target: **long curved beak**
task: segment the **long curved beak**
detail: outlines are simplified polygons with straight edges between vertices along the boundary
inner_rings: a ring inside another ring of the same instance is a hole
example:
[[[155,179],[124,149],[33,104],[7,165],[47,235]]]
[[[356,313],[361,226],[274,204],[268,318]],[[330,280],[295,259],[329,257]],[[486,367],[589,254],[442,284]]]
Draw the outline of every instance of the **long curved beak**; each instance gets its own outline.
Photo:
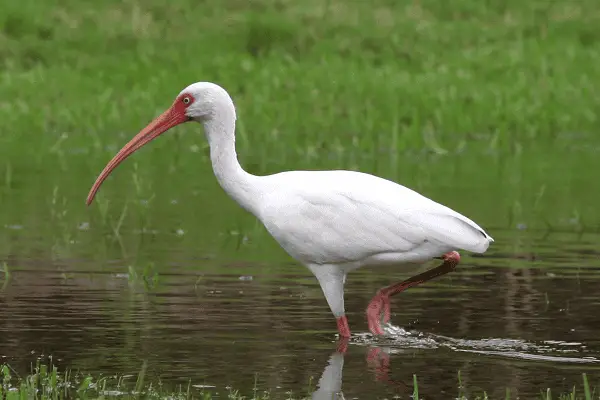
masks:
[[[124,160],[144,145],[175,126],[188,121],[188,118],[183,110],[178,110],[174,105],[151,122],[120,150],[106,166],[97,178],[90,191],[87,197],[86,203],[89,207],[102,183],[117,166]]]

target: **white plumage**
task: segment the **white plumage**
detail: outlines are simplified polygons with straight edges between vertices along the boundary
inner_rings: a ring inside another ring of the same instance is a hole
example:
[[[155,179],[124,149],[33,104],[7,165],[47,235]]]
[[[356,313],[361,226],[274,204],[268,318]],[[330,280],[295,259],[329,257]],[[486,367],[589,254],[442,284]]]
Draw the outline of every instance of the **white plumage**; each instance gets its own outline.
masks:
[[[374,333],[382,333],[378,318],[382,312],[384,321],[389,319],[389,296],[452,270],[461,258],[455,251],[460,249],[478,253],[484,253],[493,239],[479,226],[468,218],[412,190],[385,179],[368,174],[351,171],[290,171],[262,177],[249,174],[240,167],[235,150],[235,110],[232,100],[224,89],[212,83],[200,82],[189,86],[180,93],[171,107],[132,139],[108,164],[97,179],[88,196],[89,205],[103,181],[118,164],[146,143],[176,125],[192,120],[202,123],[210,146],[213,169],[218,180],[225,191],[244,208],[259,218],[273,237],[291,256],[308,267],[318,279],[332,312],[337,319],[340,336],[347,338],[350,334],[344,308],[343,288],[348,271],[364,266],[419,263],[438,257],[446,260],[440,267],[379,291],[369,306],[368,314],[370,330]]]
[[[365,265],[425,261],[455,249],[462,249],[479,253],[486,251],[492,239],[475,223],[466,217],[407,188],[388,180],[364,173],[340,170],[336,171],[291,171],[264,177],[264,194],[260,206],[255,210],[255,214],[279,243],[291,256],[304,263],[313,264],[337,264],[351,269]]]

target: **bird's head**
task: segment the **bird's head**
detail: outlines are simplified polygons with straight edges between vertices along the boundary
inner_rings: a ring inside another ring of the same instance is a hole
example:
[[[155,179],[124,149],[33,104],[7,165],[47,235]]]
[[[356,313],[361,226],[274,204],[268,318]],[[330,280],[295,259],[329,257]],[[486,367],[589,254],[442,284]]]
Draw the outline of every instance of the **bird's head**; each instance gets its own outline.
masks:
[[[205,123],[211,121],[222,110],[233,110],[235,119],[235,111],[232,100],[226,91],[218,85],[208,82],[198,82],[188,86],[180,92],[171,106],[142,130],[114,156],[97,178],[88,195],[86,202],[89,206],[93,200],[102,183],[120,163],[144,145],[170,129],[185,122],[194,121]]]
[[[183,89],[177,97],[172,107],[176,105],[179,100],[183,105],[185,114],[189,120],[194,120],[198,122],[205,122],[214,118],[218,112],[227,109],[231,109],[235,110],[232,99],[226,91],[221,87],[213,83],[207,82],[197,82]]]

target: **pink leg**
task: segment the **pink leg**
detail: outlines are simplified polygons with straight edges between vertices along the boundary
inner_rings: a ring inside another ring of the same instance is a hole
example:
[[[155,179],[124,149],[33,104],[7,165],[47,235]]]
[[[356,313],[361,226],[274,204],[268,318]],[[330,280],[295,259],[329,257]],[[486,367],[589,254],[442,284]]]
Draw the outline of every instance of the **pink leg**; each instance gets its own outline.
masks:
[[[348,323],[347,317],[345,315],[341,316],[343,317],[337,318],[337,325],[340,337],[348,337],[348,339],[351,335]]]
[[[340,337],[337,348],[337,352],[342,353],[340,354],[345,354],[347,350],[350,336],[350,331],[347,318],[344,314],[343,316],[337,319],[337,325]]]
[[[336,351],[341,354],[345,354],[347,351],[349,343],[349,338],[347,337],[341,337],[338,342],[337,346]]]
[[[367,317],[370,331],[376,335],[383,335],[384,332],[381,326],[381,319],[385,323],[389,322],[390,318],[390,297],[407,289],[425,282],[437,277],[448,273],[454,270],[460,261],[460,256],[458,252],[454,251],[442,255],[441,259],[445,261],[437,267],[412,277],[399,283],[380,289],[370,302],[367,309]]]

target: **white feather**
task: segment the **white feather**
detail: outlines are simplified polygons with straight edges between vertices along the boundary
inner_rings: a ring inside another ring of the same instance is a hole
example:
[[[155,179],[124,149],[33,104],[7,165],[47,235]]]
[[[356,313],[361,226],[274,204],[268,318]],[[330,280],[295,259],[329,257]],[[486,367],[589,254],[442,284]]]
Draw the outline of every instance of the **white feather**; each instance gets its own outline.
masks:
[[[256,213],[268,230],[289,254],[307,264],[352,264],[356,267],[367,264],[422,261],[443,254],[448,251],[462,249],[479,253],[485,252],[493,239],[480,227],[468,218],[405,187],[388,180],[364,173],[339,171],[297,171],[285,172],[265,177],[262,197],[259,208]]]

